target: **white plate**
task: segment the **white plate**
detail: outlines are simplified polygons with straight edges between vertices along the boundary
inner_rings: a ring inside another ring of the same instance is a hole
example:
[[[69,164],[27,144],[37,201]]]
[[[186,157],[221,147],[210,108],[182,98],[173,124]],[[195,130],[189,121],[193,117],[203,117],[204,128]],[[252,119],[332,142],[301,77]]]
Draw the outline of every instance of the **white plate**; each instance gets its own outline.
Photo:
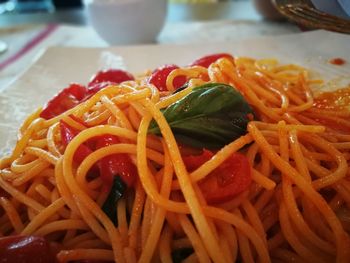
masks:
[[[342,86],[341,81],[348,85],[350,81],[350,36],[341,34],[321,31],[274,37],[268,37],[232,42],[203,44],[199,45],[165,45],[143,46],[131,46],[104,48],[77,48],[55,47],[50,48],[21,76],[6,90],[0,93],[0,155],[9,152],[15,142],[18,128],[27,115],[42,105],[50,98],[70,82],[87,83],[91,75],[101,68],[116,67],[125,68],[134,73],[140,73],[147,69],[153,69],[162,64],[173,63],[184,65],[203,55],[218,52],[229,52],[237,56],[248,56],[258,58],[277,58],[283,63],[296,63],[307,67],[321,74],[323,79],[332,80],[339,80],[331,82],[336,87]],[[348,62],[342,66],[332,65],[327,61],[339,56]],[[328,86],[327,89],[335,87]]]

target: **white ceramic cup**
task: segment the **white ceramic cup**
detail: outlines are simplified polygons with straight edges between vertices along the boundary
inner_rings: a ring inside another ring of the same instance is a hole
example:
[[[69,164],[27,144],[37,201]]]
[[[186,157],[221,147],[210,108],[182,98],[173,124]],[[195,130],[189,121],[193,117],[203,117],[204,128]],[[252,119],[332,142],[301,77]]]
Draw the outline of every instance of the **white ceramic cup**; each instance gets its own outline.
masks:
[[[112,45],[129,44],[137,44],[154,43],[164,24],[167,10],[167,0],[85,0],[85,4],[90,22],[97,33],[107,42]]]

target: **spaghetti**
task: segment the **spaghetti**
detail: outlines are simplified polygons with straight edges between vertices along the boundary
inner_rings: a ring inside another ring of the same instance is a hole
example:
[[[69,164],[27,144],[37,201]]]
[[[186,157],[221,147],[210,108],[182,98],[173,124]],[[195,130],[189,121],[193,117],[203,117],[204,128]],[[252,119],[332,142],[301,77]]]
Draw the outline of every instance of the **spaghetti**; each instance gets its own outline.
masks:
[[[54,116],[42,118],[40,109],[29,116],[20,129],[19,139],[11,155],[1,159],[0,184],[0,232],[2,236],[16,235],[45,237],[55,247],[54,252],[59,263],[85,260],[103,260],[121,263],[144,262],[286,262],[350,262],[350,173],[349,167],[350,151],[349,120],[350,112],[348,108],[334,106],[334,93],[330,103],[313,97],[311,87],[320,82],[310,79],[305,68],[294,65],[280,65],[274,60],[259,60],[220,56],[208,66],[196,65],[180,68],[174,66],[167,76],[164,88],[159,91],[148,75],[107,86]],[[176,132],[163,114],[165,109],[187,96],[197,87],[210,83],[223,83],[236,88],[254,111],[255,121],[251,116],[245,134],[214,151],[190,148],[179,142]],[[249,174],[249,179],[242,177],[237,189],[223,197],[225,190],[218,194],[207,187],[216,173],[222,184],[229,184],[224,177],[230,157],[237,162],[247,160],[250,169],[238,171]],[[104,169],[103,159],[112,162],[113,157],[123,158],[135,166],[136,178],[124,178],[121,187],[127,188],[118,201],[111,201],[114,184],[111,177],[106,177],[111,167]],[[148,133],[154,122],[160,130],[160,136]],[[186,86],[176,92],[178,82]],[[199,164],[192,166],[197,158],[203,158]],[[105,213],[108,201],[111,213]]]

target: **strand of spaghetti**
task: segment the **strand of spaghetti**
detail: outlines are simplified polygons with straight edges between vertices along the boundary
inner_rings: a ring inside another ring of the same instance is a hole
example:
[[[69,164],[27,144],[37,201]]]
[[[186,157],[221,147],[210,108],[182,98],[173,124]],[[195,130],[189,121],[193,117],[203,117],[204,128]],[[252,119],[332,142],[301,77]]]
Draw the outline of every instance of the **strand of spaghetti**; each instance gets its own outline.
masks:
[[[203,213],[202,207],[200,205],[194,191],[189,177],[182,159],[173,134],[163,115],[155,105],[146,99],[144,102],[145,107],[147,108],[157,123],[159,127],[167,146],[170,150],[169,151],[174,167],[175,172],[179,181],[185,199],[191,212],[194,221],[205,246],[211,258],[216,262],[226,262],[220,255],[220,248],[215,237],[211,231],[207,221]],[[146,145],[146,138],[149,121],[141,122],[140,128],[137,141],[138,148],[137,149],[137,163],[139,174],[142,174],[141,167],[147,167],[145,152],[143,150]]]
[[[201,75],[202,74],[207,74],[207,70],[204,68],[199,66],[195,66],[197,67],[193,67],[184,69],[175,69],[171,71],[166,80],[166,84],[167,90],[171,92],[175,90],[173,83],[174,78],[181,75],[181,76],[185,76],[188,78],[195,78]]]
[[[93,248],[95,249],[102,248],[100,249],[106,248],[106,247],[105,243],[98,238],[95,239],[87,240],[79,243],[75,248],[75,249],[79,249],[84,248],[89,249]]]
[[[336,242],[337,258],[337,262],[346,262],[349,256],[348,251],[344,248],[348,246],[348,238],[346,233],[345,233],[341,224],[334,213],[329,207],[326,202],[321,195],[316,192],[295,169],[279,157],[262,135],[258,130],[254,124],[248,123],[248,130],[257,143],[260,145],[262,151],[268,156],[273,165],[289,177],[310,200],[317,206],[319,210],[324,216],[326,220],[332,229],[333,230]]]
[[[326,176],[316,180],[312,183],[315,188],[318,189],[331,185],[345,177],[348,169],[348,165],[347,162],[341,152],[340,152],[332,146],[332,144],[326,141],[318,136],[317,137],[308,135],[306,134],[302,134],[300,138],[304,139],[318,148],[322,149],[323,151],[328,152],[328,154],[334,158],[338,166],[333,173],[330,174]]]
[[[314,253],[299,240],[296,233],[293,230],[293,228],[290,221],[288,217],[287,209],[286,209],[284,201],[280,203],[279,218],[281,226],[281,229],[284,235],[288,242],[297,253],[299,255],[306,261],[309,262],[325,262],[323,257]]]
[[[92,239],[96,237],[94,233],[92,232],[84,232],[86,233],[79,234],[75,236],[70,239],[67,239],[63,241],[64,246],[68,248],[70,248],[74,247],[81,242]]]
[[[23,173],[28,170],[31,169],[39,163],[42,161],[38,159],[32,159],[32,156],[28,155],[24,155],[20,157],[13,161],[10,167],[11,171],[17,174],[19,174]]]
[[[61,157],[58,161],[55,167],[55,173],[56,185],[61,196],[72,212],[73,210],[76,214],[80,215],[79,209],[78,208],[74,201],[72,194],[69,189],[64,179],[63,174],[63,157]]]
[[[118,230],[120,234],[123,246],[124,247],[126,247],[128,244],[128,225],[126,215],[126,203],[125,198],[121,198],[116,205],[117,207],[117,214]]]
[[[40,162],[36,165],[13,180],[12,184],[15,186],[19,186],[22,185],[35,177],[47,168],[50,167],[51,164],[44,161],[40,160]]]
[[[0,184],[1,188],[11,195],[12,197],[25,205],[33,209],[38,212],[42,211],[44,208],[45,207],[38,202],[30,197],[26,194],[18,190],[4,180],[3,179],[1,175],[0,177]]]
[[[58,159],[58,158],[53,155],[49,152],[39,148],[35,147],[26,147],[24,151],[26,153],[37,156],[38,157],[41,159],[46,161],[54,165],[55,165]]]
[[[137,255],[139,254],[140,247],[137,246],[138,238],[138,234],[141,218],[146,196],[145,192],[140,182],[138,181],[135,188],[135,194],[134,203],[132,208],[131,217],[129,225],[129,229],[128,233],[129,237],[129,247],[135,250]]]
[[[121,124],[117,126],[119,126],[123,128],[125,128],[129,130],[133,130],[132,126],[130,122],[124,113],[120,110],[118,106],[111,101],[106,95],[102,95],[104,96],[101,96],[101,101],[106,108],[110,111],[115,118]]]
[[[277,90],[273,93],[269,91],[269,89],[256,82],[255,78],[254,73],[248,72],[242,72],[242,77],[249,83],[250,87],[255,94],[260,98],[264,98],[266,104],[269,105],[274,112],[279,114],[283,113],[286,109],[287,108],[282,108],[282,104],[286,105],[286,99],[283,100],[282,94]],[[276,98],[275,94],[278,94],[280,98]]]
[[[23,235],[30,235],[34,233],[40,226],[52,216],[61,208],[65,205],[64,199],[60,198],[41,211],[23,230],[21,233]]]
[[[232,257],[231,263],[232,262],[236,262],[237,257],[238,253],[238,244],[237,235],[235,231],[231,225],[224,222],[220,222],[222,223],[218,225],[221,229],[222,235],[223,233],[226,237],[230,250]]]
[[[134,134],[129,131],[122,128],[117,127],[105,126],[98,126],[96,127],[87,129],[83,131],[74,138],[67,147],[63,159],[63,168],[64,172],[63,174],[66,182],[71,192],[74,192],[74,197],[79,202],[78,206],[84,204],[84,207],[92,213],[101,223],[106,229],[112,244],[113,250],[115,256],[115,260],[121,263],[125,263],[121,244],[120,236],[118,232],[111,221],[107,216],[101,209],[79,186],[74,178],[74,177],[71,165],[72,164],[73,156],[76,150],[82,142],[81,139],[86,135],[95,131],[100,131],[100,134],[111,134],[126,137],[129,139],[134,139]],[[82,207],[79,207],[81,211]]]
[[[294,224],[303,235],[306,239],[316,246],[325,251],[329,253],[334,253],[335,251],[334,247],[329,243],[323,240],[316,235],[306,223],[303,218],[298,208],[293,192],[291,185],[288,182],[288,187],[284,187],[283,190],[286,201],[285,204],[287,208],[289,215],[293,221]],[[297,139],[296,132],[290,131],[289,134],[289,140],[292,142],[291,145],[293,147],[292,145],[297,143],[296,141]],[[310,182],[310,176],[307,167],[303,167],[300,174]],[[298,159],[301,161],[303,160],[303,156],[299,156],[298,155],[296,159],[294,155],[294,160]],[[297,156],[298,154],[298,152],[294,152]],[[299,164],[303,166],[305,164]],[[300,150],[299,154],[301,154]]]
[[[294,124],[287,124],[286,126],[286,130],[291,131],[293,130],[300,131],[308,132],[313,133],[321,133],[325,132],[325,127],[320,125],[314,125]],[[278,124],[261,122],[262,121],[252,121],[251,123],[253,124],[260,129],[276,131],[278,130]]]
[[[33,139],[29,141],[28,142],[28,146],[31,146],[39,148],[46,148],[47,144],[47,142],[46,138],[42,138],[44,139]]]
[[[245,96],[248,102],[253,105],[264,114],[274,121],[278,121],[280,118],[278,114],[277,114],[266,106],[257,96],[251,89],[250,87],[250,83],[245,79],[244,78],[239,76],[239,74],[236,70],[229,73],[229,76],[237,89],[241,91]]]
[[[45,185],[41,184],[40,184],[36,186],[35,189],[40,195],[48,201],[51,201],[51,193]]]
[[[142,251],[141,255],[138,262],[150,262],[151,260],[160,236],[161,231],[163,227],[166,211],[163,207],[157,207],[157,208],[151,229],[146,241],[146,244]],[[164,152],[164,168],[161,185],[160,190],[160,194],[165,198],[169,198],[170,193],[171,189],[171,184],[173,173],[173,169],[170,157],[167,148],[163,144]]]
[[[263,187],[268,190],[271,190],[275,188],[276,187],[276,183],[272,180],[268,178],[255,169],[253,167],[252,172],[252,179],[259,185]]]
[[[27,130],[30,125],[35,119],[39,118],[40,113],[42,109],[40,108],[37,109],[26,118],[22,124],[19,130],[21,136],[23,136],[24,132]]]
[[[130,107],[128,109],[128,117],[130,121],[132,126],[133,126],[134,130],[138,130],[139,125],[141,121],[141,118],[139,114],[131,104]]]
[[[71,117],[71,115],[65,115],[67,116],[62,116],[62,120],[66,123],[71,127],[79,131],[86,129],[86,126],[76,120]]]
[[[261,72],[257,71],[253,71],[253,74],[256,79],[266,88],[270,90],[274,93],[278,95],[280,97],[281,103],[280,107],[282,112],[285,112],[286,110],[289,106],[289,99],[280,82],[274,82],[272,81],[268,78]]]
[[[56,123],[54,124],[48,128],[47,137],[47,144],[49,152],[55,156],[59,158],[61,155],[61,154],[57,146],[56,147],[55,137],[55,133],[56,135],[59,128],[59,123]]]
[[[255,262],[254,258],[247,236],[238,229],[237,232],[238,242],[239,246],[240,254],[244,262],[250,263],[254,263]],[[234,214],[241,218],[243,221],[244,219],[242,215],[238,209],[237,208],[234,212]]]
[[[288,111],[295,112],[302,112],[312,107],[314,102],[312,92],[309,87],[306,83],[305,78],[303,74],[299,74],[299,82],[301,87],[305,92],[306,100],[308,100],[304,103],[300,104],[297,106],[292,106],[288,108]]]
[[[57,255],[57,257],[58,261],[64,263],[78,260],[78,261],[83,259],[88,260],[95,260],[110,261],[114,259],[113,256],[113,251],[104,249],[76,249],[72,250],[61,250]]]
[[[13,162],[14,160],[18,158],[23,151],[26,146],[27,143],[34,132],[40,129],[43,125],[43,121],[41,118],[37,118],[32,122],[23,134],[21,138],[17,141],[16,145],[11,155],[7,158],[2,159],[2,162],[7,163]]]
[[[146,197],[145,206],[144,204],[143,211],[143,215],[140,228],[140,232],[141,236],[140,235],[141,243],[141,251],[145,249],[144,248],[146,244],[146,240],[150,230],[152,219],[152,202],[150,198]],[[150,174],[150,176],[153,176],[153,174]]]
[[[259,215],[254,207],[251,203],[250,201],[246,200],[242,203],[242,208],[251,224],[259,235],[267,247],[267,245],[266,234],[260,218],[259,219]]]
[[[296,203],[295,197],[293,193],[290,179],[283,173],[282,182],[282,188],[284,200],[285,207],[285,211],[288,215],[285,215],[285,224],[288,225],[288,216],[289,214],[290,221],[292,221],[301,234],[298,237],[294,235],[294,232],[291,228],[288,232],[290,236],[286,236],[286,239],[291,242],[292,247],[303,256],[310,257],[316,259],[316,253],[312,253],[311,249],[306,248],[308,244],[304,242],[298,241],[303,237],[312,244],[316,246],[326,250],[331,253],[335,251],[333,247],[329,244],[318,237],[308,226],[305,222],[300,212]],[[286,125],[284,121],[281,121],[277,124],[281,127],[278,132],[279,133],[281,158],[288,163],[289,160],[289,153],[288,136],[287,132],[285,128]],[[283,226],[282,229],[283,232]]]
[[[98,237],[104,242],[108,245],[112,244],[108,234],[108,233],[100,224],[90,212],[84,205],[83,203],[76,199],[78,198],[74,197],[77,206],[82,216],[87,224],[90,228],[95,234]]]
[[[23,230],[24,226],[20,217],[16,209],[13,205],[8,199],[4,197],[0,197],[0,204],[4,210],[6,215],[7,215],[15,231],[15,233],[19,233]]]
[[[153,177],[148,174],[147,158],[140,143],[141,139],[138,139],[137,146],[137,164],[139,175],[140,180],[149,198],[151,198],[153,202],[169,211],[181,213],[189,213],[188,205],[184,202],[178,202],[170,200],[164,197],[158,193],[157,187]],[[141,136],[140,134],[144,134],[144,138],[143,136],[142,139],[146,140],[146,136],[145,136],[147,132],[148,126],[152,118],[150,115],[145,115],[142,120],[140,125],[139,132],[139,137]],[[142,154],[143,159],[139,156]]]
[[[191,223],[187,216],[183,214],[178,214],[178,219],[185,233],[191,242],[193,248],[197,256],[198,261],[202,263],[206,262],[210,263],[211,261],[208,254],[200,237],[194,227]]]
[[[189,86],[190,87],[185,88],[185,89],[178,92],[172,94],[168,96],[156,103],[157,107],[160,109],[164,108],[178,101],[182,98],[189,94],[193,89],[193,88]],[[142,114],[143,117],[146,114]]]
[[[165,225],[165,226],[160,237],[159,244],[159,254],[161,262],[172,262],[171,251],[171,245],[170,245],[172,238],[173,234],[171,228],[168,226],[170,225]]]
[[[48,223],[49,224],[44,225],[34,232],[33,234],[39,236],[45,236],[57,231],[62,231],[70,229],[84,230],[88,230],[90,228],[89,227],[83,220],[79,219],[63,219],[65,220],[61,220]]]

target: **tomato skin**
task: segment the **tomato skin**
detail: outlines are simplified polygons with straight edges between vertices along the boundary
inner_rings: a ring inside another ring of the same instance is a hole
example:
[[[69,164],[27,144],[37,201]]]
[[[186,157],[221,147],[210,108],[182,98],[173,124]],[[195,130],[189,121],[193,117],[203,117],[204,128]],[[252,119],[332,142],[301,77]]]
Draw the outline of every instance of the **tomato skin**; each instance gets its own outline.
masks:
[[[60,130],[62,143],[66,146],[67,146],[80,131],[75,129],[62,120],[60,120]],[[73,157],[74,161],[80,164],[88,155],[92,153],[92,151],[89,147],[84,144],[80,144]],[[74,118],[74,119],[84,125],[84,122],[75,117]]]
[[[44,107],[41,113],[40,112],[40,117],[46,119],[50,119],[61,114],[62,113],[74,107],[80,103],[85,97],[87,93],[86,87],[80,84],[72,83],[68,87],[64,89],[51,99]]]
[[[50,247],[49,243],[42,237],[30,236],[9,236],[0,238],[0,262],[10,262],[33,263],[53,263],[57,262],[56,258]]]
[[[108,186],[112,185],[114,176],[120,176],[123,182],[129,187],[133,187],[135,183],[137,176],[137,171],[136,167],[132,162],[129,156],[123,153],[118,153],[120,154],[115,154],[109,155],[103,158],[99,161],[99,165],[100,173],[101,178],[105,183]],[[98,149],[107,146],[115,144],[120,143],[119,139],[115,136],[111,135],[102,135],[97,138],[96,147]]]
[[[210,151],[206,149],[203,149],[202,153],[197,155],[192,155],[184,156],[182,157],[184,162],[187,169],[187,170],[191,172],[195,170],[214,156],[214,154]]]
[[[199,181],[198,184],[208,204],[213,204],[225,202],[230,200],[247,189],[250,185],[252,181],[251,172],[251,168],[247,157],[239,153],[234,153],[228,158],[222,164],[209,174],[202,180]],[[205,149],[202,154],[197,156],[191,156],[183,157],[186,166],[189,171],[193,171],[210,159],[215,154]]]
[[[105,70],[99,71],[92,77],[88,85],[90,87],[98,83],[104,83],[117,84],[121,83],[125,81],[134,80],[134,79],[133,75],[126,71],[119,69],[108,69],[110,70]]]
[[[167,64],[158,68],[154,71],[152,73],[148,81],[148,82],[152,84],[160,91],[167,91],[166,82],[168,75],[174,70],[180,68],[176,65],[172,64]],[[185,76],[178,76],[174,78],[173,83],[175,90],[181,87],[186,83],[187,79]]]
[[[197,59],[190,64],[190,66],[201,66],[207,68],[213,63],[219,59],[222,58],[227,58],[233,61],[234,59],[232,55],[228,53],[216,53],[218,54],[213,54],[202,57],[198,59]]]

